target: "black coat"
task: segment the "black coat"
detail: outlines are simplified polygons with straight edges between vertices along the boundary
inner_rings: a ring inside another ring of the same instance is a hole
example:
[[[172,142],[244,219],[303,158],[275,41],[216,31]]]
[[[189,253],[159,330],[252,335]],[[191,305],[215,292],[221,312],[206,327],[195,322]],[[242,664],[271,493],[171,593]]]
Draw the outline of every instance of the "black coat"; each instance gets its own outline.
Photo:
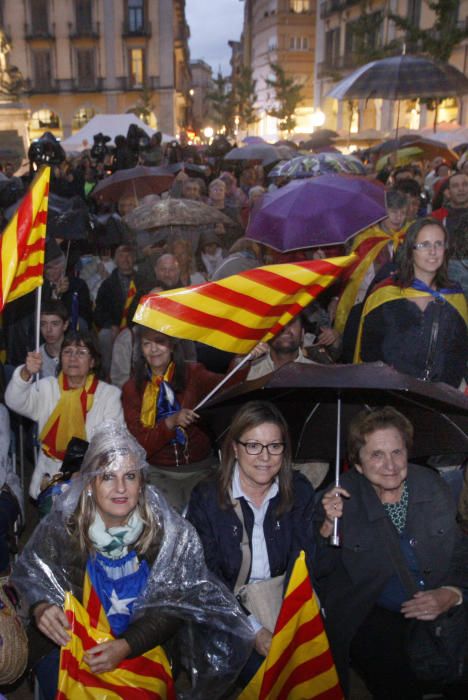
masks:
[[[341,547],[332,547],[322,538],[317,550],[314,568],[320,601],[325,613],[325,623],[336,665],[344,687],[347,683],[349,647],[358,629],[375,604],[394,571],[378,522],[387,514],[370,482],[354,469],[342,476],[341,485],[351,493],[351,498],[345,501],[343,516],[340,522]],[[427,590],[444,585],[468,587],[468,568],[460,553],[464,546],[456,521],[456,506],[451,492],[439,474],[426,467],[409,464],[407,481],[409,496],[407,522],[404,534],[414,550]],[[385,645],[385,630],[382,630],[382,644]]]
[[[99,288],[96,300],[94,315],[95,324],[100,328],[111,328],[113,325],[119,327],[121,321],[127,295],[125,293],[119,278],[119,272],[116,267],[109,276],[102,283]]]
[[[233,591],[242,562],[241,546],[242,534],[242,525],[233,508],[222,510],[218,502],[216,481],[200,482],[193,490],[188,507],[187,519],[194,525],[202,542],[207,566],[214,573]],[[299,472],[293,471],[293,506],[291,510],[277,518],[275,512],[279,499],[279,493],[271,500],[265,515],[264,524],[264,531],[270,567],[271,577],[283,574],[288,570],[301,549],[306,549],[310,556],[312,552],[313,542],[305,537],[305,513],[312,507],[314,499],[314,491],[309,481]],[[250,544],[251,545],[254,520],[254,514],[245,499],[240,500]]]

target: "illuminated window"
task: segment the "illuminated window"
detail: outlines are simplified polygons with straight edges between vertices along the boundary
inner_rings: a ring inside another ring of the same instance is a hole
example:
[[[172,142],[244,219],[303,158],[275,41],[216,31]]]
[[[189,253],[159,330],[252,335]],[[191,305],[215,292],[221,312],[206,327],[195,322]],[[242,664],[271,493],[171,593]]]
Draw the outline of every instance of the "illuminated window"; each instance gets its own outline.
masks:
[[[144,81],[144,53],[143,49],[131,49],[129,53],[130,57],[130,81],[132,86],[135,87],[142,86]]]
[[[311,5],[310,0],[290,0],[290,11],[297,13],[309,12],[311,8],[310,5]]]

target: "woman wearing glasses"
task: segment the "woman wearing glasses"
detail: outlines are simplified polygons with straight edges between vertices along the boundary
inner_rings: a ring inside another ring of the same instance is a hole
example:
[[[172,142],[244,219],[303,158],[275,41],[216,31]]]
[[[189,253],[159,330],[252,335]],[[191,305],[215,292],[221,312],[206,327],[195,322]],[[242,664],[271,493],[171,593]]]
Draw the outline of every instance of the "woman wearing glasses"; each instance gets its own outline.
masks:
[[[423,218],[412,224],[400,249],[396,274],[376,287],[365,301],[355,354],[355,362],[372,362],[380,360],[402,372],[421,379],[435,382],[441,381],[458,388],[464,375],[468,353],[468,337],[467,332],[468,314],[466,301],[461,288],[447,278],[448,253],[447,232],[441,224],[429,218]]]
[[[282,415],[273,404],[261,401],[251,401],[241,408],[234,418],[223,443],[220,467],[215,478],[198,484],[193,491],[190,499],[187,517],[196,528],[203,544],[207,566],[236,594],[246,584],[271,580],[286,573],[300,550],[310,546],[310,542],[301,540],[304,530],[304,513],[312,506],[314,494],[311,484],[298,472],[292,469],[288,428]],[[269,629],[252,613],[249,618],[256,634],[255,648],[241,678],[245,684],[266,656],[271,644],[273,625]],[[270,598],[270,592],[265,592],[265,599]]]
[[[10,409],[38,423],[38,432],[41,448],[31,481],[30,494],[33,499],[37,499],[41,491],[48,486],[52,478],[59,472],[69,441],[74,437],[89,441],[95,428],[105,420],[114,420],[120,423],[124,422],[120,398],[120,390],[99,379],[100,355],[90,333],[70,332],[65,336],[60,353],[59,377],[48,377],[35,381],[35,377],[40,371],[42,363],[41,353],[29,352],[24,365],[16,369],[6,390],[5,401]]]

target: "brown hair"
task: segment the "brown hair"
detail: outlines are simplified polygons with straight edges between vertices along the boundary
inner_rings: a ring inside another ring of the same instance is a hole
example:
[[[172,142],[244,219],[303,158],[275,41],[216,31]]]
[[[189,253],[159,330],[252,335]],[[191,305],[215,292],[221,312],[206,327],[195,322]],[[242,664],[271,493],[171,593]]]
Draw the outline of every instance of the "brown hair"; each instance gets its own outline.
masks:
[[[410,452],[413,442],[413,436],[414,432],[413,427],[409,420],[402,414],[394,408],[390,406],[386,406],[382,408],[364,410],[354,417],[350,424],[348,434],[348,458],[352,465],[360,464],[360,450],[365,446],[367,437],[368,436],[378,430],[390,428],[395,428],[400,434],[405,444],[407,451]]]
[[[414,279],[414,261],[413,256],[415,243],[419,234],[423,228],[430,225],[439,227],[443,233],[446,247],[448,243],[448,235],[444,226],[438,221],[432,218],[427,217],[416,220],[408,229],[404,240],[397,253],[398,268],[397,279],[397,283],[402,287],[410,287]],[[437,289],[453,286],[449,281],[448,272],[448,250],[446,249],[444,255],[443,263],[436,273],[435,278],[435,282]]]
[[[272,403],[264,401],[251,401],[240,408],[234,417],[224,440],[221,453],[221,462],[218,474],[218,499],[222,509],[226,509],[232,506],[230,495],[233,473],[236,460],[233,444],[240,439],[245,432],[264,423],[271,423],[279,427],[285,446],[281,468],[278,474],[280,499],[276,512],[277,517],[290,510],[293,502],[291,448],[288,428],[285,419],[278,409]]]

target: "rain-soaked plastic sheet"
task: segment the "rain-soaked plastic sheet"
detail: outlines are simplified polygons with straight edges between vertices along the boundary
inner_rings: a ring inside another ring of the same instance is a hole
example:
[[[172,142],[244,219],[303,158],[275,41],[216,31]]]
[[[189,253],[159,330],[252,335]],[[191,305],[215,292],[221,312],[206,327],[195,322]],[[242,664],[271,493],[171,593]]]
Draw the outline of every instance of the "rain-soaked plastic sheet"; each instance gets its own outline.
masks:
[[[179,692],[178,698],[200,700],[221,698],[232,684],[249,657],[254,641],[253,631],[231,592],[206,568],[201,542],[192,526],[174,511],[153,487],[145,486],[147,504],[157,524],[159,547],[146,584],[134,605],[131,622],[156,611],[168,618],[182,621],[181,626],[165,648],[175,667],[182,666],[191,679],[191,689]],[[103,474],[102,455],[106,456],[106,472],[129,466],[129,454],[134,469],[146,469],[145,453],[125,428],[107,425],[92,439],[81,470],[60,499],[55,502],[53,509],[38,525],[15,566],[12,580],[30,606],[43,600],[63,607],[65,592],[69,591],[81,601],[87,555],[80,550],[78,538],[72,534],[71,519],[89,493],[96,476]]]

